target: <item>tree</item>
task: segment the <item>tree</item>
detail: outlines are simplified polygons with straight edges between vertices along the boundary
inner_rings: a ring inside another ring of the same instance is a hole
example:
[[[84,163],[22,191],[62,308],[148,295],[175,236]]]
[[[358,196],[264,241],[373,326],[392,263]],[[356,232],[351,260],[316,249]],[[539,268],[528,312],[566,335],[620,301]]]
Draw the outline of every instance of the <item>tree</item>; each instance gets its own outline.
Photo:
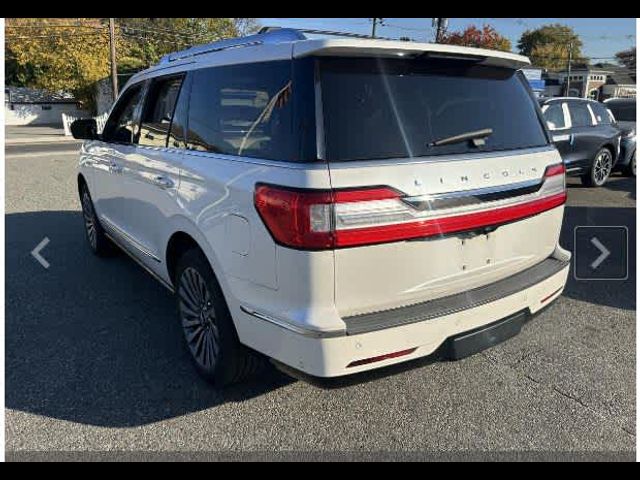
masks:
[[[108,28],[106,19],[13,18],[5,21],[5,44],[6,48],[5,67],[8,84],[39,88],[55,92],[64,91],[72,93],[85,108],[94,110],[95,83],[108,76],[110,70]],[[130,73],[153,65],[165,54],[197,45],[252,32],[259,26],[253,18],[124,18],[116,20],[116,43],[118,70],[122,73]]]
[[[246,34],[255,31],[258,27],[256,19],[246,18],[120,18],[116,20],[126,45],[123,51],[122,63],[123,69],[136,70],[155,64],[163,55],[197,45]]]
[[[511,51],[511,42],[505,37],[501,35],[491,25],[485,25],[480,29],[473,25],[469,25],[465,30],[458,32],[445,33],[442,38],[441,43],[497,50],[506,51]]]
[[[550,24],[531,30],[526,30],[521,36],[517,46],[521,54],[529,57],[534,65],[545,68],[552,69],[557,69],[566,68],[569,56],[569,50],[571,50],[572,62],[578,63],[586,63],[586,60],[582,54],[581,50],[583,45],[579,36],[575,33],[571,27],[559,24]]]
[[[635,71],[636,67],[636,51],[635,46],[626,50],[621,51],[616,53],[615,56],[619,63],[623,64],[626,67]]]
[[[15,18],[6,20],[5,34],[7,61],[4,68],[11,67],[11,82],[15,84],[43,89],[54,92],[64,91],[73,93],[83,106],[91,109],[93,94],[91,86],[98,80],[107,76],[109,72],[107,30],[99,19],[41,19]]]

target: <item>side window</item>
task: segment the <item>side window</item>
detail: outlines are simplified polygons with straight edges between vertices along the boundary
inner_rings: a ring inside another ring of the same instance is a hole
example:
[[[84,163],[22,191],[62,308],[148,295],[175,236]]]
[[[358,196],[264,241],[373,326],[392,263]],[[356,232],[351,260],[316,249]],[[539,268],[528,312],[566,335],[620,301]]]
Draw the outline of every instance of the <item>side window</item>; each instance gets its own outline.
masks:
[[[175,77],[156,79],[152,81],[147,95],[147,99],[142,118],[138,143],[142,145],[158,147],[165,147],[167,144],[167,140],[173,117],[176,104],[182,83],[183,76]]]
[[[136,111],[141,99],[142,85],[138,84],[127,89],[114,108],[105,125],[103,132],[103,138],[105,142],[126,143],[132,143],[135,126],[135,117]]]
[[[186,136],[187,115],[189,103],[191,79],[193,77],[187,76],[183,80],[178,100],[174,113],[169,133],[169,137],[167,146],[173,148],[185,148],[186,146],[185,136]]]
[[[567,127],[566,122],[565,124],[564,114],[561,103],[557,102],[553,102],[543,107],[543,113],[549,130],[555,130],[562,129]]]
[[[592,119],[591,114],[586,104],[582,102],[569,102],[569,108],[572,126],[579,127],[592,126]]]
[[[189,112],[187,145],[189,149],[234,155],[279,160],[292,160],[295,152],[295,139],[292,127],[292,102],[291,61],[279,61],[255,64],[226,66],[194,71]]]
[[[599,125],[604,124],[612,124],[611,117],[605,106],[599,103],[594,103],[590,105],[596,118],[596,120]]]

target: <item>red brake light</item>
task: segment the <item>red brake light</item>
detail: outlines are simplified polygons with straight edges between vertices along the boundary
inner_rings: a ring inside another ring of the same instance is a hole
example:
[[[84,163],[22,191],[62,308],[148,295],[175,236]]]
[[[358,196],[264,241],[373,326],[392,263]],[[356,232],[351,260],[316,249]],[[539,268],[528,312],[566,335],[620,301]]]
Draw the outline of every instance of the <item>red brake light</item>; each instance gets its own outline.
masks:
[[[566,169],[564,164],[562,163],[558,163],[560,164],[551,165],[546,168],[545,172],[544,177],[547,178],[558,175],[565,174]]]
[[[265,185],[258,185],[255,192],[254,203],[263,221],[277,242],[293,247],[311,249],[333,248],[333,233],[329,224],[322,228],[321,221],[328,221],[329,216],[325,215],[325,219],[319,218],[317,223],[312,223],[312,216],[317,210],[330,209],[332,201],[331,191],[316,191],[287,189]]]

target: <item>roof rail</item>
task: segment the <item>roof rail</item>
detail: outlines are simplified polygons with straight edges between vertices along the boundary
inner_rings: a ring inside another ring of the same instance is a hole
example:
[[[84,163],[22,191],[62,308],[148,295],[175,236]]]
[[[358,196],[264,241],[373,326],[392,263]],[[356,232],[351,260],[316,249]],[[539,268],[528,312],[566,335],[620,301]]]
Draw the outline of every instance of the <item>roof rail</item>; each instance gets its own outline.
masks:
[[[303,34],[310,34],[329,35],[346,37],[359,38],[369,39],[373,38],[369,35],[349,32],[344,32],[324,30],[312,29],[299,29],[287,28],[287,30],[294,30]],[[265,26],[260,29],[259,33],[273,32],[274,31],[283,30],[283,27],[277,27]],[[375,39],[388,39],[381,37],[375,37]]]
[[[368,35],[346,32],[310,29],[299,29],[267,26],[260,29],[257,34],[241,37],[227,39],[214,42],[207,44],[195,46],[181,51],[171,53],[164,56],[160,59],[159,64],[165,64],[213,52],[235,48],[266,44],[285,43],[308,39],[305,34],[330,35],[345,37],[371,39]],[[376,37],[377,40],[393,40],[388,38]]]
[[[269,43],[284,43],[307,39],[299,30],[284,28],[277,28],[263,31],[264,27],[258,34],[242,37],[232,38],[192,47],[188,49],[168,54],[162,57],[158,63],[164,64],[192,57],[226,49],[244,47]]]

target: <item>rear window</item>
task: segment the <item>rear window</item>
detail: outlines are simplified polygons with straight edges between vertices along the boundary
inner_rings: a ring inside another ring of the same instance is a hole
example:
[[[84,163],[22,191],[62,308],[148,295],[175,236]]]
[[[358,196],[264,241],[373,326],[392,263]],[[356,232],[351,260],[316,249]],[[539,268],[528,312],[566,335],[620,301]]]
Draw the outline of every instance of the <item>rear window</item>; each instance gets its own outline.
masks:
[[[326,158],[333,161],[360,160],[411,157],[531,148],[549,144],[545,132],[537,113],[537,106],[521,75],[510,69],[481,66],[469,61],[433,59],[416,60],[386,59],[324,58],[319,60],[324,123]],[[453,136],[486,129],[493,130],[483,144],[469,140],[445,145],[429,145],[433,142]]]

